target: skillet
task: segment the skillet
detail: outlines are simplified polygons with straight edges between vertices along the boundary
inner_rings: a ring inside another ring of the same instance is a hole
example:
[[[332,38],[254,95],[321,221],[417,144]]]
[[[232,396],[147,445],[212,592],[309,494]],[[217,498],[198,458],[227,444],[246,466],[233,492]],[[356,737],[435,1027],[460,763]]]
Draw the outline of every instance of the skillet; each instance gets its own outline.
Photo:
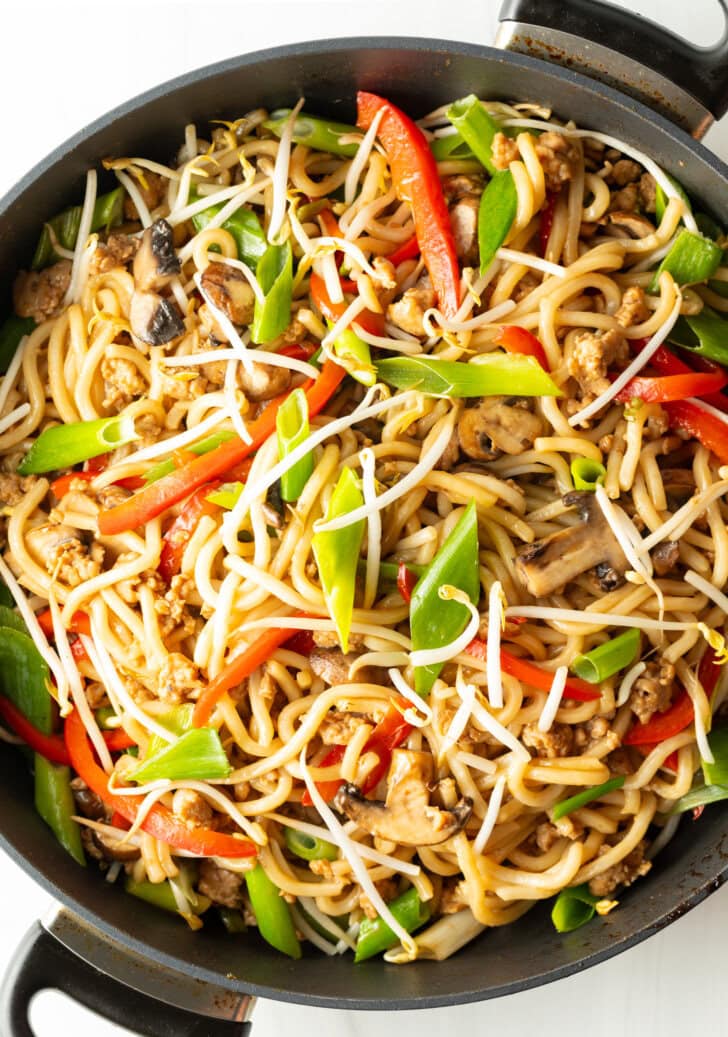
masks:
[[[658,859],[648,879],[622,896],[620,909],[567,936],[554,933],[545,906],[536,907],[517,923],[485,934],[444,963],[418,962],[403,968],[375,960],[355,967],[344,957],[325,960],[313,950],[296,963],[281,957],[254,934],[232,940],[211,926],[192,934],[173,917],[151,909],[106,883],[98,871],[80,869],[58,845],[32,807],[32,786],[21,757],[10,748],[0,753],[0,844],[59,904],[52,917],[33,926],[17,952],[0,997],[1,1037],[33,1037],[26,1012],[36,991],[55,986],[117,1022],[154,1037],[240,1037],[250,1031],[249,1011],[256,996],[327,1007],[383,1010],[423,1008],[476,1001],[512,993],[580,971],[643,940],[700,902],[728,878],[728,813],[714,806],[696,825],[686,821]],[[173,153],[185,123],[235,116],[255,106],[279,107],[304,94],[308,109],[350,122],[358,87],[382,93],[416,116],[464,94],[541,102],[560,116],[636,144],[676,177],[719,219],[728,199],[728,168],[696,141],[728,107],[728,34],[712,49],[696,48],[649,22],[597,0],[505,0],[496,49],[439,40],[358,39],[312,42],[246,55],[180,77],[130,101],[77,134],[30,172],[0,203],[0,284],[9,287],[19,265],[27,265],[40,223],[81,196],[86,169],[108,154],[147,154],[164,159]],[[0,297],[0,311],[10,300]]]

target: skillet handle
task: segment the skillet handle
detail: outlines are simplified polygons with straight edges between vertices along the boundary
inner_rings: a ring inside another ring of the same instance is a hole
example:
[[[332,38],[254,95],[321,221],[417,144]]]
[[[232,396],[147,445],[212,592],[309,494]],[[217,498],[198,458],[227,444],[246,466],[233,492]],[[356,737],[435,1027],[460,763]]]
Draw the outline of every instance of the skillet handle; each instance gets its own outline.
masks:
[[[144,1037],[244,1037],[250,1033],[250,1023],[203,1016],[166,1003],[142,993],[100,971],[67,949],[39,924],[35,922],[18,948],[0,989],[0,1034],[4,1037],[35,1037],[28,1018],[30,1002],[35,994],[46,989],[58,989],[102,1016]]]
[[[524,53],[528,53],[585,73],[639,99],[698,137],[704,134],[714,118],[719,118],[728,111],[728,24],[719,41],[711,48],[697,47],[650,20],[601,0],[504,0],[499,15],[500,25],[495,45]],[[728,20],[728,0],[718,0],[725,16]]]

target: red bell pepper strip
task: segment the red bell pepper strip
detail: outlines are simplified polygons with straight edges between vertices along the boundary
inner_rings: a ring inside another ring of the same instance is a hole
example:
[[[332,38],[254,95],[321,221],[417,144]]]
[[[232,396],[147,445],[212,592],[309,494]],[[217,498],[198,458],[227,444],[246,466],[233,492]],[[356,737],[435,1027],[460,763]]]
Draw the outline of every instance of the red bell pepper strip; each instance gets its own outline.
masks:
[[[339,320],[344,313],[348,304],[344,302],[333,302],[328,293],[324,279],[316,273],[312,273],[310,279],[310,290],[312,299],[325,318],[334,323]],[[376,313],[370,310],[365,310],[356,316],[352,323],[352,328],[355,329],[357,325],[370,334],[378,336],[384,335],[384,315]]]
[[[303,343],[290,345],[277,350],[278,355],[287,356],[296,359],[307,361],[318,350],[316,345]]]
[[[617,395],[616,399],[621,402],[628,402],[636,397],[647,403],[661,403],[686,400],[692,397],[701,397],[717,392],[728,384],[728,375],[722,372],[710,373],[692,372],[688,374],[678,374],[656,377],[638,376],[630,380]]]
[[[540,241],[540,252],[542,257],[545,257],[551,231],[553,226],[555,206],[560,192],[549,191],[546,195],[545,203],[541,211],[539,235]]]
[[[207,499],[210,494],[219,487],[220,482],[212,482],[203,485],[192,494],[164,535],[158,570],[163,579],[168,583],[180,570],[183,556],[191,538],[201,519],[206,515],[213,516],[219,513],[220,507]]]
[[[42,755],[51,762],[62,765],[70,765],[71,761],[63,738],[59,735],[49,735],[39,731],[9,699],[0,695],[0,715],[14,732],[31,748]],[[136,744],[123,728],[101,733],[109,751],[121,751]]]
[[[694,721],[694,710],[691,698],[683,689],[667,710],[655,714],[644,724],[637,723],[623,738],[623,744],[638,746],[648,745],[653,746],[681,732]],[[711,699],[720,673],[720,667],[717,662],[715,652],[709,646],[703,654],[698,669],[698,678],[708,698]]]
[[[190,495],[202,485],[227,473],[257,450],[275,432],[277,411],[291,393],[287,391],[270,402],[254,421],[247,425],[252,441],[248,444],[237,438],[227,441],[208,453],[199,456],[182,467],[147,485],[132,497],[99,515],[99,529],[102,535],[113,535],[139,527]],[[304,385],[310,418],[319,413],[331,398],[346,374],[345,370],[330,359],[324,363],[318,378]]]
[[[517,325],[507,325],[502,327],[495,339],[496,344],[501,345],[508,353],[525,355],[534,357],[546,372],[550,370],[544,348],[536,336],[527,330]]]
[[[699,440],[701,444],[714,453],[723,464],[728,463],[728,420],[725,421],[713,414],[704,410],[694,403],[684,400],[664,403],[664,408],[668,415],[670,427],[684,431]]]
[[[661,376],[691,375],[695,374],[695,369],[686,363],[665,346],[660,346],[650,360],[650,364]],[[705,401],[724,412],[728,412],[728,398],[720,392],[715,392],[704,396]],[[704,358],[696,356],[691,358],[696,365],[700,364],[700,373],[717,373],[723,370],[720,366]],[[649,338],[635,339],[630,342],[633,351],[638,353],[650,342]]]
[[[273,628],[261,632],[259,639],[238,655],[222,669],[220,673],[210,682],[197,701],[193,713],[193,727],[201,727],[206,725],[216,704],[227,691],[238,684],[269,659],[275,650],[292,637],[296,633],[288,628]]]
[[[553,682],[554,675],[531,662],[516,656],[501,647],[500,656],[501,671],[539,690],[549,691]],[[580,701],[592,701],[600,698],[600,693],[594,685],[575,677],[567,677],[564,697]],[[487,643],[476,637],[464,651],[483,662],[487,660]]]
[[[385,257],[396,267],[407,260],[415,258],[420,255],[420,248],[416,233],[391,253]]]
[[[378,112],[383,111],[378,130],[378,138],[382,141],[390,163],[393,183],[399,197],[412,206],[417,240],[442,311],[446,317],[453,318],[458,310],[460,299],[460,272],[448,209],[444,196],[435,158],[421,129],[398,108],[382,97],[360,90],[357,95],[357,127],[368,130]]]
[[[75,633],[91,636],[91,630],[89,616],[84,612],[78,611],[73,614],[70,626],[70,630]],[[49,608],[44,610],[36,616],[38,622],[45,635],[52,639],[54,635],[54,631],[51,612]]]
[[[312,631],[306,630],[302,630],[293,634],[286,643],[286,648],[295,653],[309,657],[315,645]]]
[[[375,789],[389,769],[392,751],[404,741],[412,730],[412,726],[405,720],[401,710],[411,707],[411,703],[402,698],[397,698],[389,707],[381,721],[375,726],[361,753],[374,752],[380,759],[364,781],[361,793],[367,794]],[[340,778],[316,783],[316,787],[326,802],[332,801],[343,782]],[[319,767],[333,766],[342,760],[346,750],[346,745],[337,745],[332,747],[320,762]],[[306,789],[301,800],[303,806],[313,806],[310,795]]]
[[[57,499],[61,499],[69,492],[71,481],[78,480],[85,482],[89,482],[95,477],[95,473],[84,471],[72,471],[55,479],[50,486],[51,491]]]
[[[397,588],[404,601],[408,604],[411,602],[412,594],[419,577],[411,570],[410,570],[405,562],[400,562],[398,567],[397,578]]]
[[[202,827],[189,827],[181,821],[164,805],[157,803],[150,809],[141,826],[143,830],[170,846],[201,856],[218,856],[234,858],[248,857],[256,854],[256,846],[247,839],[241,839]],[[143,801],[143,796],[124,796],[112,795],[108,789],[108,776],[96,762],[86,731],[78,712],[74,710],[65,720],[65,742],[73,769],[102,800],[129,821],[133,822]]]

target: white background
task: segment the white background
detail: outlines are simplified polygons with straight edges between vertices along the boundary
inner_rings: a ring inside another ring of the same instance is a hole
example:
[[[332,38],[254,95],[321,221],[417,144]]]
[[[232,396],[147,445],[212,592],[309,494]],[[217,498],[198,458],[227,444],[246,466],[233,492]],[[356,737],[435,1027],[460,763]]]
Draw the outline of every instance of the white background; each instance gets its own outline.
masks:
[[[221,58],[271,45],[325,36],[390,34],[452,38],[484,44],[493,41],[498,0],[291,0],[183,2],[179,0],[130,0],[92,3],[20,0],[4,9],[0,87],[2,102],[2,150],[0,154],[0,196],[31,165],[71,134],[128,97],[170,77]],[[724,981],[728,959],[725,932],[728,921],[728,888],[647,943],[595,969],[550,986],[483,1005],[415,1013],[342,1013],[272,1004],[259,1004],[254,1025],[255,1037],[276,1037],[285,1031],[329,1037],[356,1035],[442,1037],[456,1029],[473,1033],[537,1034],[541,1037],[613,1037],[675,1037],[698,1033],[726,1034]],[[0,856],[0,973],[5,969],[23,932],[47,907],[47,897],[9,861]],[[633,0],[625,4],[706,46],[720,36],[721,21],[716,0]],[[109,1037],[123,1032],[66,1003],[56,994],[44,994],[34,1006],[33,1021],[38,1037]],[[728,159],[728,126],[712,132],[707,141]]]

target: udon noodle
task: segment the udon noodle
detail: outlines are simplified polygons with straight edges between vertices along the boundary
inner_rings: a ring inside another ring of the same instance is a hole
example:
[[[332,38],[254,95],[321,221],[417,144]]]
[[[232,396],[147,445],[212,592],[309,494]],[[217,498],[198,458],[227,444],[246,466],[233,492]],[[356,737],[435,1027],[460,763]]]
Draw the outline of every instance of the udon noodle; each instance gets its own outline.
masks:
[[[692,788],[725,687],[720,670],[728,575],[725,453],[669,404],[617,394],[633,377],[665,373],[656,363],[681,316],[727,312],[728,267],[719,266],[708,283],[682,284],[659,264],[695,217],[674,183],[646,156],[626,144],[558,122],[537,106],[484,102],[498,129],[490,153],[495,172],[509,170],[516,210],[489,263],[478,264],[478,216],[487,175],[471,151],[445,147],[454,132],[444,107],[419,121],[431,145],[457,251],[456,306],[447,307],[418,197],[403,182],[382,130],[389,108],[366,133],[331,131],[350,153],[305,146],[295,114],[272,121],[262,109],[202,135],[191,125],[171,165],[139,156],[104,161],[124,190],[123,224],[93,231],[98,174],[89,172],[76,244],[68,248],[51,228],[52,266],[18,277],[15,312],[34,321],[0,383],[0,500],[4,507],[2,573],[49,673],[75,775],[72,785],[84,847],[114,882],[122,875],[133,892],[158,885],[194,928],[209,903],[262,928],[265,938],[292,954],[303,937],[329,955],[352,949],[379,916],[394,932],[381,946],[393,961],[447,957],[485,928],[513,922],[538,902],[581,886],[604,914],[676,830],[670,810]],[[474,513],[479,594],[467,595],[452,570],[427,621],[459,606],[462,622],[445,639],[415,637],[416,582]],[[385,358],[433,358],[475,368],[497,355],[515,362],[499,390],[469,398],[388,383],[377,367]],[[124,445],[23,476],[22,460],[42,432],[122,414]],[[191,724],[216,734],[225,757],[224,777],[195,777],[199,768],[135,782],[133,771],[189,734]],[[325,588],[315,538],[329,532],[334,571],[351,567],[343,535],[356,526],[351,507],[332,509],[347,468],[361,526],[353,606],[347,621]],[[575,660],[626,631],[638,631],[638,646],[620,667],[587,687],[570,672]],[[273,418],[285,395],[301,384],[308,395],[309,427],[298,455],[282,452]],[[521,394],[517,342],[544,365],[560,395]],[[295,931],[292,945],[259,916],[272,907],[249,876],[262,870]],[[270,338],[255,323],[281,317],[270,297],[277,276],[290,278],[290,313]],[[265,282],[263,253],[288,243],[293,267]],[[184,477],[232,448],[239,451],[226,470],[185,484]],[[281,482],[302,460],[310,467],[294,500],[281,500]],[[426,694],[418,695],[414,661],[438,671]],[[147,502],[177,476],[182,489],[156,509]],[[235,222],[243,212],[257,252],[246,256]],[[587,461],[600,473],[585,490],[574,476]],[[723,412],[694,400],[690,405],[722,427]],[[597,790],[562,816],[556,807],[579,792]],[[398,907],[409,890],[418,923]]]

